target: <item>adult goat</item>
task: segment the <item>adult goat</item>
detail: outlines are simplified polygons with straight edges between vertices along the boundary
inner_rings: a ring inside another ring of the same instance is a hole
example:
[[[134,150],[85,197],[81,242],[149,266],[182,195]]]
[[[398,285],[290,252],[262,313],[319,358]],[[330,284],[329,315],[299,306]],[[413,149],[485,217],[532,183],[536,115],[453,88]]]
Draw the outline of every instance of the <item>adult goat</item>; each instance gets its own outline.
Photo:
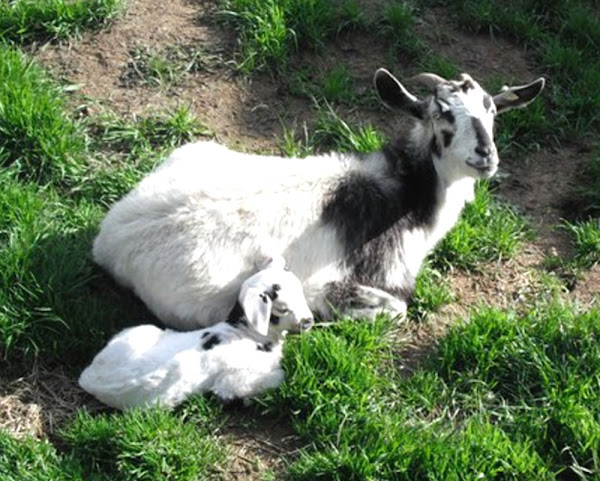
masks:
[[[423,259],[457,220],[466,202],[473,200],[475,180],[489,178],[496,172],[499,159],[492,135],[495,115],[531,102],[545,86],[543,77],[525,85],[505,89],[491,97],[467,73],[452,82],[433,74],[420,74],[410,80],[427,88],[432,94],[422,99],[413,96],[388,70],[378,69],[373,78],[377,92],[387,106],[411,115],[415,125],[380,151],[365,155],[342,153],[306,157],[301,159],[237,153],[213,142],[200,142],[177,148],[164,163],[140,182],[127,196],[113,205],[103,222],[93,247],[93,258],[123,284],[134,289],[156,315],[171,328],[193,329],[225,316],[244,279],[250,274],[254,259],[268,251],[283,255],[292,271],[302,280],[308,303],[314,313],[325,317],[337,312],[357,317],[372,317],[380,311],[403,316]]]

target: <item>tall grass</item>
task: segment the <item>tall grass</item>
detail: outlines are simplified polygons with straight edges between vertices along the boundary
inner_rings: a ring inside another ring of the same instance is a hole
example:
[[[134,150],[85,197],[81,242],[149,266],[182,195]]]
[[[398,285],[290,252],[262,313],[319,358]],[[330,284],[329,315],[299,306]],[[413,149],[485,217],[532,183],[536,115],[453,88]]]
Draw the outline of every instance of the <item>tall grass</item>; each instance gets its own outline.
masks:
[[[43,184],[48,182],[65,183],[80,171],[86,150],[86,139],[81,125],[65,115],[66,105],[61,89],[58,85],[50,81],[41,69],[21,52],[0,42],[0,123],[0,166],[9,166],[27,180],[32,180]]]
[[[550,112],[553,128],[560,138],[576,133],[580,135],[599,125],[600,94],[597,88],[600,77],[600,62],[595,54],[600,47],[600,20],[597,11],[590,2],[575,0],[564,2],[540,2],[533,0],[511,0],[500,6],[493,1],[451,0],[450,5],[457,21],[465,28],[498,32],[512,37],[532,50],[542,69],[550,74],[552,81],[548,90],[552,98],[553,108]],[[535,130],[535,123],[530,126]]]
[[[361,19],[356,13],[355,2],[348,0],[333,2],[325,0],[221,0],[220,5],[222,18],[230,25],[238,31],[240,46],[238,65],[241,71],[247,73],[257,70],[283,71],[287,66],[291,55],[300,49],[318,49],[322,47],[326,39],[337,33],[342,29],[360,25]]]
[[[281,389],[265,400],[270,409],[289,411],[297,430],[310,444],[290,468],[290,479],[372,479],[385,480],[444,479],[550,480],[578,475],[592,479],[598,474],[599,418],[595,408],[599,395],[600,351],[596,342],[600,327],[600,313],[596,310],[580,312],[570,306],[549,304],[537,306],[525,315],[483,308],[473,313],[469,322],[451,329],[424,365],[410,378],[399,378],[393,367],[394,350],[389,336],[393,326],[383,318],[372,324],[343,321],[326,330],[317,330],[311,335],[289,340],[286,346],[285,367],[289,377]]]
[[[176,414],[157,409],[145,411],[136,410],[125,413],[104,414],[93,416],[82,410],[72,422],[56,434],[60,450],[47,441],[15,440],[0,431],[0,476],[3,481],[57,480],[72,481],[166,481],[196,481],[200,479],[218,479],[217,470],[224,461],[226,453],[224,449],[216,440],[214,432],[219,427],[215,420],[221,410],[213,403],[200,399],[194,403],[190,403]]]
[[[0,38],[12,42],[21,44],[30,43],[34,41],[42,42],[54,39],[63,39],[81,33],[84,29],[97,28],[104,25],[119,13],[123,5],[123,0],[13,0],[0,2]]]
[[[500,201],[492,196],[489,186],[485,183],[480,183],[476,189],[475,201],[467,206],[458,223],[440,243],[435,252],[433,260],[434,265],[442,269],[452,266],[467,269],[473,269],[480,263],[495,261],[510,258],[515,255],[519,248],[525,241],[533,238],[534,233],[524,217],[516,211],[514,207]]]

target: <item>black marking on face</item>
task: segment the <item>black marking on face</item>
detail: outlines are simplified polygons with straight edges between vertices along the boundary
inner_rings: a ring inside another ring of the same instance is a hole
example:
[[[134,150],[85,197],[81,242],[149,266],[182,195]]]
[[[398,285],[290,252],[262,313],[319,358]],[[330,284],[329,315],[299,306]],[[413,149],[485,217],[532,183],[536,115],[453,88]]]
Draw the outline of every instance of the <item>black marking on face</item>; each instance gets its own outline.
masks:
[[[477,139],[477,145],[475,149],[477,153],[480,153],[480,155],[490,155],[492,150],[492,141],[481,120],[475,117],[471,117],[472,126],[475,132]]]
[[[454,134],[454,132],[450,131],[444,131],[446,130],[442,131],[443,140],[443,144],[446,148],[451,144]]]
[[[271,352],[272,350],[273,345],[272,342],[267,342],[263,343],[257,343],[257,350],[265,352]]]
[[[475,87],[474,83],[472,80],[468,79],[464,81],[460,87],[463,92],[467,94],[468,90],[476,88]]]
[[[265,303],[268,303],[269,301],[269,294],[268,292],[264,292],[259,295],[259,296],[261,300]]]
[[[487,111],[488,111],[492,108],[493,102],[492,97],[486,94],[485,94],[483,98],[483,105],[486,110]]]
[[[439,114],[440,118],[451,124],[455,123],[455,117],[449,105],[438,100],[436,100],[437,108],[438,106]]]
[[[204,332],[201,337],[203,339],[210,335],[212,333],[209,331],[205,332]]]
[[[242,306],[238,300],[230,312],[226,321],[229,324],[234,327],[245,326],[243,327],[248,327],[248,323],[245,318],[245,314]]]
[[[202,344],[202,348],[205,350],[210,350],[215,346],[221,343],[221,340],[219,336],[215,334],[211,337],[210,337]]]
[[[436,137],[434,135],[431,140],[430,145],[430,149],[432,154],[438,157],[441,157],[441,150]]]
[[[271,315],[270,319],[270,323],[274,325],[279,325],[280,321],[280,318],[276,316],[272,315]]]
[[[269,294],[272,300],[276,300],[278,297],[278,293],[281,289],[281,285],[276,283],[272,285],[272,290]]]

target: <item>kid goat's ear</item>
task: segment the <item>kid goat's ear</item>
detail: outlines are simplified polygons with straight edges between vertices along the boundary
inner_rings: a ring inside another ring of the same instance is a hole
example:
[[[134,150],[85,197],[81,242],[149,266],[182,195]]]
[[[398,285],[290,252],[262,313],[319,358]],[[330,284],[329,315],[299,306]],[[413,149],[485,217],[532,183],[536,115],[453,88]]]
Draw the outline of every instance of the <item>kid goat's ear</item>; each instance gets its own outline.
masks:
[[[257,332],[265,336],[268,334],[269,324],[272,308],[272,301],[269,295],[262,289],[258,287],[248,287],[245,291],[241,299],[241,304],[247,319]]]
[[[374,84],[378,94],[383,103],[390,108],[404,111],[417,118],[423,119],[427,110],[426,107],[426,102],[418,99],[413,95],[386,69],[380,68],[375,72],[374,79]]]

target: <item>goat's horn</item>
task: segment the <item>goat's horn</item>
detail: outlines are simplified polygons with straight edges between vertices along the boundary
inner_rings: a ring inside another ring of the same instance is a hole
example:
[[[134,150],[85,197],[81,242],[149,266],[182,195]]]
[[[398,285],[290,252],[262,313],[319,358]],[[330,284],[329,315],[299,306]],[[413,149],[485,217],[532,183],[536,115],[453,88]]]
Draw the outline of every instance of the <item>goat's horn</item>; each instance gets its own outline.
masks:
[[[420,84],[433,91],[439,84],[449,82],[441,76],[431,73],[422,73],[412,77],[407,80],[410,82]]]

